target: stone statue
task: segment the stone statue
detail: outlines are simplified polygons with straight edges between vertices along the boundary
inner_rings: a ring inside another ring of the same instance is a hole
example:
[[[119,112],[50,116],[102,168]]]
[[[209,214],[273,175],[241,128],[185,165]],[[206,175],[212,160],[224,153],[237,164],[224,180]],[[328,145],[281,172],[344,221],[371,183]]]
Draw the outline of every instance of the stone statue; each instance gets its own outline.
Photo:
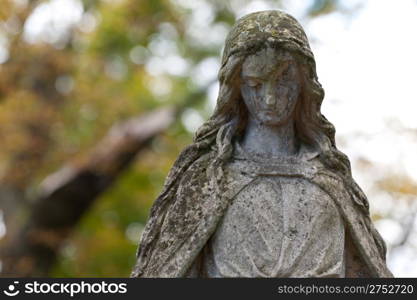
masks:
[[[317,79],[314,57],[303,29],[294,18],[280,11],[263,11],[250,14],[238,20],[227,38],[219,74],[220,88],[216,109],[211,117],[195,134],[194,142],[182,151],[168,175],[162,191],[152,207],[149,219],[142,236],[132,277],[393,277],[385,262],[386,246],[371,222],[367,198],[352,178],[349,159],[335,147],[335,128],[319,111],[325,93]]]

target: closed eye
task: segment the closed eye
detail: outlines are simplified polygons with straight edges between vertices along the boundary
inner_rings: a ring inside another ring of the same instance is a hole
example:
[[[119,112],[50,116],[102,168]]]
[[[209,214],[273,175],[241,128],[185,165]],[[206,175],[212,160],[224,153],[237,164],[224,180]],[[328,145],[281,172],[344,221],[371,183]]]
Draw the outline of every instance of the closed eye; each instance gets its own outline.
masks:
[[[247,78],[246,80],[245,78],[245,83],[250,87],[258,87],[263,83],[258,80],[251,78]]]

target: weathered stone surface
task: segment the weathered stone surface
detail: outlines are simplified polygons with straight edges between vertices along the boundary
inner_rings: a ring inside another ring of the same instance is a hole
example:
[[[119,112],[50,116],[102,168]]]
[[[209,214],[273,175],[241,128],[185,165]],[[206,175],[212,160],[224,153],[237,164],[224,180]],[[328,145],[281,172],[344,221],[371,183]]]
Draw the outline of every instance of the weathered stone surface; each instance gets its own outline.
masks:
[[[231,176],[233,181],[239,182],[241,176],[246,176],[252,179],[233,199],[222,220],[204,250],[205,259],[202,272],[209,277],[344,277],[345,273],[344,244],[344,224],[336,206],[332,199],[316,185],[303,178],[278,175],[274,172],[280,168],[266,168],[262,167],[271,163],[270,159],[260,163],[255,162],[246,157],[240,158],[238,152],[226,167],[226,176]],[[263,174],[257,175],[248,168],[250,164],[258,164]],[[237,144],[235,148],[240,149]]]
[[[295,19],[281,11],[265,11],[248,15],[237,21],[227,39],[219,74],[220,90],[216,109],[212,116],[196,133],[193,144],[184,149],[168,175],[162,192],[155,202],[140,242],[137,262],[131,277],[392,277],[385,263],[385,244],[371,222],[367,198],[351,177],[349,159],[335,147],[334,128],[319,111],[325,93],[317,79],[314,58],[303,30]]]

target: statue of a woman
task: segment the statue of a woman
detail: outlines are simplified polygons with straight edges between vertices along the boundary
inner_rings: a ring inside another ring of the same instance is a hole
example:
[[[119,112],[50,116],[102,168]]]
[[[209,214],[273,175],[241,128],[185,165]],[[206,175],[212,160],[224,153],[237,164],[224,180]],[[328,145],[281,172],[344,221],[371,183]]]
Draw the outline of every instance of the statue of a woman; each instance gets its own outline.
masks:
[[[367,198],[352,178],[348,158],[336,148],[334,127],[320,112],[324,92],[317,78],[314,58],[303,29],[294,18],[280,11],[264,11],[247,15],[239,20],[228,35],[219,74],[220,88],[216,110],[212,116],[195,134],[194,142],[182,151],[167,178],[162,192],[153,205],[149,219],[142,236],[132,277],[392,277],[385,263],[385,244],[371,222]]]

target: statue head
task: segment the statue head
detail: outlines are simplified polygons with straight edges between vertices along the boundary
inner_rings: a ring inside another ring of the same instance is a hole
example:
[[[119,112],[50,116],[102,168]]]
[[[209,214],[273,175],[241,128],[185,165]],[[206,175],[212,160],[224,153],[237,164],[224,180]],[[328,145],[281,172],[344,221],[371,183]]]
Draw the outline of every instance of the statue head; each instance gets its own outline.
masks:
[[[291,61],[292,72],[296,73],[290,81],[286,83],[285,89],[292,86],[298,96],[291,102],[292,106],[284,108],[293,111],[297,138],[306,146],[320,152],[332,150],[335,148],[334,135],[334,127],[320,112],[321,104],[325,94],[317,78],[314,56],[310,49],[308,40],[300,24],[291,16],[283,12],[274,10],[253,13],[245,16],[237,21],[227,37],[219,73],[220,88],[216,108],[212,116],[196,133],[195,141],[201,141],[208,138],[219,131],[225,125],[229,127],[232,135],[237,136],[242,134],[246,125],[248,114],[247,104],[242,96],[241,84],[244,80],[241,73],[248,69],[250,57],[263,56],[276,61],[283,60]],[[279,72],[279,61],[275,66]],[[282,96],[283,90],[277,92]],[[274,118],[279,118],[276,114]]]

